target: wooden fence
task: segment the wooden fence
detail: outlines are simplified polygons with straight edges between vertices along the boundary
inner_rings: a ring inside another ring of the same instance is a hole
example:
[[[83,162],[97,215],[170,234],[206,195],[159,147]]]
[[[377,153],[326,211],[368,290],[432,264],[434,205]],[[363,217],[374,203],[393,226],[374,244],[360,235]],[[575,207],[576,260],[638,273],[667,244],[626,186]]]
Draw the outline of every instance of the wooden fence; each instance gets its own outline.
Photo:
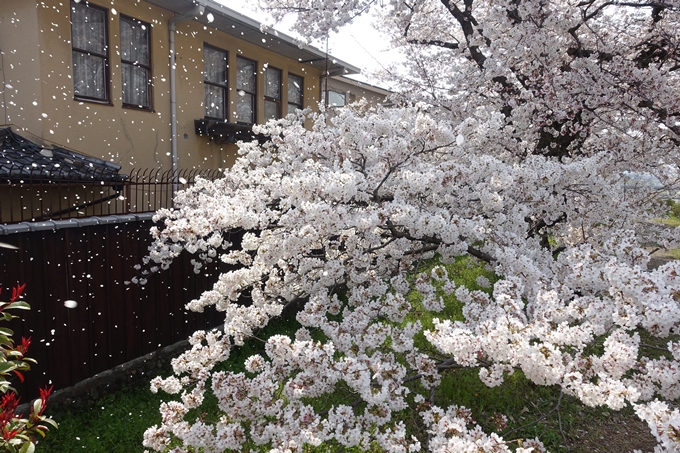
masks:
[[[221,318],[216,312],[207,310],[204,314],[188,313],[183,306],[213,284],[218,274],[217,264],[198,275],[194,274],[190,255],[186,254],[174,262],[168,270],[150,275],[145,286],[124,284],[138,274],[133,265],[141,263],[151,241],[148,229],[153,225],[151,221],[144,221],[0,235],[0,240],[19,249],[0,248],[0,284],[3,289],[2,300],[7,299],[7,290],[19,283],[27,283],[24,300],[31,304],[31,311],[18,311],[23,321],[14,320],[11,325],[19,342],[22,335],[33,337],[28,355],[39,361],[26,376],[26,382],[18,387],[25,397],[35,396],[38,388],[51,383],[58,389],[70,386],[95,374],[186,338],[197,329],[206,329],[219,325]],[[77,307],[69,309],[63,303],[68,300],[77,301]]]

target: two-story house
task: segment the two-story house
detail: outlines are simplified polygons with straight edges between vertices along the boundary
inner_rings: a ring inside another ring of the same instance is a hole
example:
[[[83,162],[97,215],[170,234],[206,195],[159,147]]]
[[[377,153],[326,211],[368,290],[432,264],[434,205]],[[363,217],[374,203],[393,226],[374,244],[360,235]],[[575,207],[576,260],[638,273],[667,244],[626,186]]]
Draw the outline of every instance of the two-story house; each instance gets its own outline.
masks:
[[[3,0],[0,4],[0,124],[13,125],[15,133],[25,131],[45,140],[121,166],[124,173],[134,167],[175,168],[225,168],[234,160],[234,148],[227,145],[247,136],[250,125],[283,116],[295,109],[315,107],[322,98],[322,79],[327,68],[330,75],[358,73],[358,69],[308,45],[300,47],[295,40],[278,32],[264,33],[257,22],[210,0]]]

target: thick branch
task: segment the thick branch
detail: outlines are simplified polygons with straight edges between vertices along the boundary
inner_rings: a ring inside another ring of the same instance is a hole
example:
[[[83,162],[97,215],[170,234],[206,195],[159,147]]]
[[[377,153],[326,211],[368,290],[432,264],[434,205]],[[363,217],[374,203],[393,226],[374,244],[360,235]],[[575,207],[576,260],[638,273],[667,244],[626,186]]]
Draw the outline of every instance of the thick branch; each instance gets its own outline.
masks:
[[[480,69],[483,69],[486,58],[477,45],[469,45],[475,31],[473,26],[477,25],[477,22],[472,15],[472,0],[464,0],[465,11],[461,11],[454,2],[447,0],[440,0],[442,4],[446,7],[451,14],[458,22],[464,34],[467,43],[471,58],[475,61]]]
[[[418,249],[407,252],[405,254],[415,254],[417,253],[436,250],[440,245],[446,245],[439,238],[426,236],[421,238],[417,238],[405,231],[400,231],[397,226],[392,223],[391,220],[387,220],[384,227],[391,233],[394,238],[404,238],[416,242],[420,242],[426,244],[430,244]],[[490,255],[479,250],[471,246],[468,246],[467,251],[468,254],[488,263],[495,261],[495,258]],[[461,241],[465,241],[465,238],[461,238]]]
[[[406,41],[410,44],[423,45],[428,45],[445,48],[450,49],[459,49],[459,43],[453,43],[440,40],[428,40],[410,39]]]

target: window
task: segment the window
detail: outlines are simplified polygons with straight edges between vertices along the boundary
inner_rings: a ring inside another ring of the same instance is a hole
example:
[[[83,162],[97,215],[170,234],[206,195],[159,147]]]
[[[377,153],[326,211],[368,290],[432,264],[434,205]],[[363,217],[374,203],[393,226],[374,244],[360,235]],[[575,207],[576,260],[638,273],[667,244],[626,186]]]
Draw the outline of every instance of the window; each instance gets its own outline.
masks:
[[[150,25],[137,20],[121,16],[120,24],[122,76],[122,97],[124,106],[135,107],[150,109],[151,66],[150,61]]]
[[[237,91],[236,110],[236,122],[251,124],[255,123],[256,117],[256,111],[255,106],[257,91],[256,93],[257,75],[257,62],[240,57],[237,57],[237,82],[236,87]]]
[[[210,118],[227,119],[227,103],[228,59],[228,55],[226,51],[221,50],[204,45],[204,106],[205,116]]]
[[[329,90],[328,90],[326,94],[326,98],[327,106],[332,107],[342,107],[346,105],[345,97],[345,93]]]
[[[75,97],[80,99],[104,102],[109,102],[108,50],[107,29],[107,10],[84,3],[71,2],[72,44],[72,60]]]
[[[265,80],[264,89],[264,120],[277,119],[281,118],[281,88],[282,74],[281,70],[267,66],[264,73]]]
[[[303,109],[303,78],[295,75],[289,74],[288,79],[288,113],[294,113],[296,109]]]

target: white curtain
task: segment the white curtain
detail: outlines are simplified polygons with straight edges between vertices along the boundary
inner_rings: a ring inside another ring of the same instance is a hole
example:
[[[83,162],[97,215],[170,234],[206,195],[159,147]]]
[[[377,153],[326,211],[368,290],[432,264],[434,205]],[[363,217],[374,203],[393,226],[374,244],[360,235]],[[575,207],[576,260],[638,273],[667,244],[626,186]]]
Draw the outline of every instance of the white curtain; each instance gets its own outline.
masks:
[[[208,117],[225,119],[228,116],[225,108],[226,102],[227,68],[227,53],[219,50],[206,47],[204,50],[204,86],[205,90],[204,101],[205,116]]]
[[[148,25],[127,19],[121,19],[121,50],[123,93],[123,102],[127,104],[136,105],[142,107],[149,107],[149,81],[150,76],[149,72],[150,62],[149,35]]]
[[[149,91],[148,70],[142,67],[128,64],[122,64],[122,81],[123,103],[128,104],[136,105],[140,107],[149,107]]]
[[[107,44],[106,37],[106,12],[80,4],[72,4],[72,18],[73,74],[75,95],[104,100],[108,100],[106,73]]]
[[[264,111],[265,121],[271,119],[277,119],[281,117],[280,107],[281,93],[281,71],[275,68],[267,68],[265,71],[265,81],[264,88],[265,94]]]
[[[256,76],[257,66],[255,62],[237,57],[237,102],[236,121],[251,124],[255,122],[255,104],[256,82]]]
[[[302,93],[303,85],[303,81],[302,77],[297,76],[293,75],[288,75],[288,84],[287,88],[288,94],[288,113],[293,113],[297,109],[302,109],[303,100]]]

